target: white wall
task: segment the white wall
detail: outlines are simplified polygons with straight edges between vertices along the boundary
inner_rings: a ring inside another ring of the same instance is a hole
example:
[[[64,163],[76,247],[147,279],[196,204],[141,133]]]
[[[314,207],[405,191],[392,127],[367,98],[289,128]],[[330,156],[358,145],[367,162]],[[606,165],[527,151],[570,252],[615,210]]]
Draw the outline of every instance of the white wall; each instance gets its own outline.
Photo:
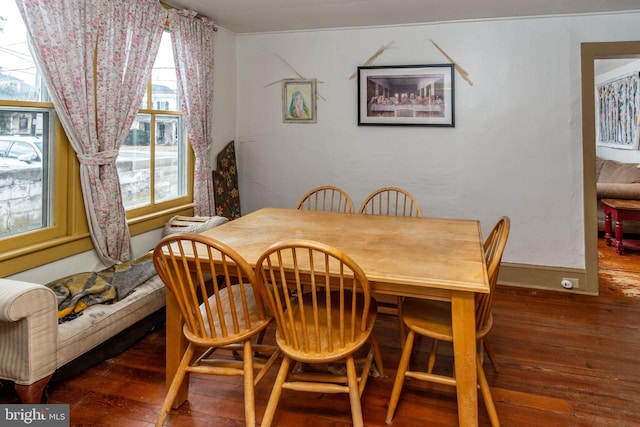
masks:
[[[503,213],[512,218],[512,230],[503,261],[532,265],[583,268],[585,263],[582,170],[580,44],[584,42],[640,40],[640,13],[622,14],[468,22],[398,27],[236,35],[220,29],[215,38],[214,143],[212,158],[229,140],[235,140],[239,165],[241,205],[245,214],[265,206],[292,207],[306,190],[321,184],[337,184],[349,192],[357,205],[374,188],[386,185],[403,186],[415,194],[428,216],[475,218],[481,220],[486,233]],[[430,42],[431,38],[469,72],[473,87],[456,74],[456,128],[357,126],[356,81],[348,77],[381,46],[394,42],[373,65],[426,64],[448,62]],[[298,76],[275,54],[279,54],[303,76],[320,80],[318,90],[326,100],[318,100],[318,124],[282,124],[280,85],[265,86],[280,79]],[[95,268],[96,256],[90,252],[12,277],[44,283],[55,277]],[[157,231],[132,239],[139,255],[160,236]]]
[[[375,187],[391,185],[404,187],[413,193],[429,216],[480,219],[486,233],[502,214],[512,218],[512,230],[503,261],[508,262],[584,269],[585,263],[582,171],[580,43],[640,39],[640,13],[587,16],[504,20],[393,27],[241,35],[237,37],[237,137],[241,201],[244,214],[265,206],[292,207],[309,188],[327,183],[343,187],[358,205]],[[448,62],[431,43],[431,38],[467,71],[474,86],[455,75],[456,128],[357,126],[357,81],[348,77],[381,46],[394,42],[373,65],[434,64]],[[319,79],[318,91],[327,101],[319,99],[317,124],[282,124],[281,85],[264,86],[280,79],[297,76],[277,55],[281,56],[304,77]]]
[[[235,35],[220,27],[214,37],[214,91],[213,120],[213,145],[211,154],[212,158],[212,167],[216,169],[216,157],[219,151],[223,149],[227,143],[235,139],[236,133],[236,125],[235,112],[237,107],[236,98],[236,88],[237,84],[236,71],[236,46]]]

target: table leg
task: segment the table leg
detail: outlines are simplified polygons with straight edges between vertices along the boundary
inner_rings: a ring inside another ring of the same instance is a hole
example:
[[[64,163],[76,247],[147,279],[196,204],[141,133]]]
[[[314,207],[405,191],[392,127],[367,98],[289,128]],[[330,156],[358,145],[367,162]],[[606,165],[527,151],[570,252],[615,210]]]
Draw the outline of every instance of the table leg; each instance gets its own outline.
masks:
[[[167,290],[166,297],[166,379],[166,389],[168,390],[184,353],[188,345],[187,341],[182,331],[182,327],[183,323],[177,302],[172,293]],[[177,408],[188,399],[189,378],[189,373],[187,373],[177,394],[172,407]]]
[[[459,426],[478,426],[476,352],[475,313],[475,298],[473,292],[454,292],[451,299],[452,309],[453,344],[456,376]]]
[[[622,221],[617,219],[616,220],[615,228],[616,244],[616,250],[617,254],[621,255],[624,253],[623,238],[623,232]]]
[[[611,232],[612,230],[611,223],[612,219],[611,216],[611,212],[610,212],[606,210],[605,209],[604,216],[605,235],[604,235],[607,246],[611,246],[612,244],[611,238],[612,236]]]

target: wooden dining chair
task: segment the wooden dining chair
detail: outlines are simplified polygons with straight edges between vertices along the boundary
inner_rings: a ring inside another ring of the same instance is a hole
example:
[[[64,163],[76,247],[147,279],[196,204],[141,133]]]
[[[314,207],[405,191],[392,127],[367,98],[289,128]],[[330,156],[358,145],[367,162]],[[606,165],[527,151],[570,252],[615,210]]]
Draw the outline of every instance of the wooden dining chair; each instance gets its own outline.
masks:
[[[393,216],[401,216],[422,217],[422,211],[417,201],[413,195],[406,190],[396,187],[385,187],[377,189],[373,192],[365,199],[358,211],[363,214],[367,214]]]
[[[343,190],[334,186],[321,186],[311,190],[302,197],[297,204],[296,209],[306,210],[327,211],[353,213],[354,211],[354,205],[349,195]]]
[[[374,362],[379,374],[383,374],[381,355],[373,329],[376,318],[376,301],[370,295],[368,279],[362,269],[344,253],[326,244],[305,240],[289,240],[275,244],[266,250],[256,264],[257,283],[269,308],[274,314],[277,328],[276,341],[283,354],[283,360],[272,390],[261,426],[271,426],[283,390],[323,393],[345,393],[349,395],[353,426],[364,426],[360,399]],[[314,369],[319,364],[339,364],[346,364],[346,374],[326,367]],[[355,354],[368,343],[369,347],[367,355],[357,358]],[[292,370],[297,363],[299,369]]]
[[[389,216],[399,216],[422,217],[422,211],[415,197],[409,192],[403,189],[396,187],[382,187],[372,192],[363,202],[359,210],[360,214],[367,214]],[[402,305],[403,297],[376,296],[384,313],[400,316]],[[404,342],[405,332],[401,321],[400,326],[401,341]]]
[[[222,243],[201,235],[188,233],[167,236],[157,244],[153,254],[153,261],[158,274],[175,298],[184,322],[183,333],[188,345],[169,388],[155,426],[162,426],[168,414],[186,374],[191,373],[244,377],[244,413],[246,426],[255,426],[254,386],[259,382],[274,363],[279,353],[278,347],[252,343],[252,338],[257,337],[273,321],[257,291],[254,271],[248,263],[234,250]],[[231,352],[227,357],[220,349]]]
[[[433,372],[435,364],[439,341],[453,342],[451,302],[408,298],[403,301],[402,318],[405,326],[408,330],[392,391],[389,403],[386,422],[390,425],[394,416],[405,378],[410,378],[442,384],[456,386],[455,372],[453,376],[437,374]],[[498,426],[499,422],[492,396],[483,368],[483,348],[482,341],[490,330],[493,322],[491,311],[493,297],[502,257],[507,241],[510,229],[510,219],[504,215],[497,223],[486,240],[484,246],[490,289],[489,293],[476,293],[476,338],[477,342],[476,365],[478,382],[492,426]],[[428,360],[426,372],[408,370],[416,334],[433,338],[433,346]]]

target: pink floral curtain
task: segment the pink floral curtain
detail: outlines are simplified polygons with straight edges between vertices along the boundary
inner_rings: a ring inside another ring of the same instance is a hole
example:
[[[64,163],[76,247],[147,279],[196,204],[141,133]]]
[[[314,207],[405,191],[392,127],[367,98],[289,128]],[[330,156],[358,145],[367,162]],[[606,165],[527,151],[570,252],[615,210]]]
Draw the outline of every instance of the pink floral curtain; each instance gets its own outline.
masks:
[[[169,22],[173,43],[173,47],[178,83],[182,92],[182,109],[185,119],[190,142],[195,154],[196,160],[194,180],[194,214],[200,216],[213,216],[214,208],[213,182],[210,155],[212,143],[213,73],[213,38],[215,30],[214,22],[207,18],[196,18],[196,12],[184,10],[170,10],[169,15]]]
[[[119,147],[126,137],[136,115],[158,50],[168,12],[155,0],[111,0],[107,1],[83,0],[16,0],[29,32],[35,56],[49,89],[57,113],[80,162],[80,178],[91,236],[97,253],[103,263],[108,266],[131,259],[131,245],[116,166]]]

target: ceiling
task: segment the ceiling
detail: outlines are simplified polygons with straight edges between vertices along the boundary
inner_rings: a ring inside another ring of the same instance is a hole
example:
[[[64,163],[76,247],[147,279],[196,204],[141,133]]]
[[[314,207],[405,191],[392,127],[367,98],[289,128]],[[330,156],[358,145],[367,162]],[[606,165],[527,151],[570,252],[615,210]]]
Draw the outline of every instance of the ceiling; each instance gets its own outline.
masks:
[[[178,8],[187,8],[214,19],[217,25],[234,33],[250,33],[372,26],[384,26],[466,20],[575,14],[616,12],[633,10],[640,11],[640,2],[635,0],[438,0],[177,0],[162,0],[165,4]]]

